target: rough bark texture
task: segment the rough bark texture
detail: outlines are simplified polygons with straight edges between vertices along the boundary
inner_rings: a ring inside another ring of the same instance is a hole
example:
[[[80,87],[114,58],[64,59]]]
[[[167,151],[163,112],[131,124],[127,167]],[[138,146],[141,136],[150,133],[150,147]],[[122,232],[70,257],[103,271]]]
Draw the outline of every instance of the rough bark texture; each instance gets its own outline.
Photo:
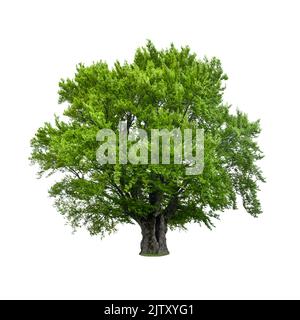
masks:
[[[155,217],[155,216],[142,219],[140,223],[142,233],[141,250],[140,255],[153,256],[167,255],[169,252],[167,246],[166,239],[167,225],[165,217],[162,215],[160,215]]]

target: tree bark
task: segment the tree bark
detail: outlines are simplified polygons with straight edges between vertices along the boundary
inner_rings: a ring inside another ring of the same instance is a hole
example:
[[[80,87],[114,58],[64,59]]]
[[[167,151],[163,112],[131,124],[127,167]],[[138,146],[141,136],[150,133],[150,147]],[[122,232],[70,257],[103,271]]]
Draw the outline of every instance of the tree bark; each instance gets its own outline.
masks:
[[[162,214],[158,216],[153,216],[141,219],[140,224],[142,233],[141,250],[140,255],[151,256],[160,256],[169,254],[166,241],[167,223],[165,218]]]

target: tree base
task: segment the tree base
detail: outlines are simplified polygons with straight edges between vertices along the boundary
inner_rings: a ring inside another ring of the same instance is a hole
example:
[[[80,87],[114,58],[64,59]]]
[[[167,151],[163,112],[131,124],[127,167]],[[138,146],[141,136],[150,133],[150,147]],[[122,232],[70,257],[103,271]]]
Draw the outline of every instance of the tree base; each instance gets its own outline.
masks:
[[[168,253],[142,253],[138,254],[141,256],[150,257],[158,257],[165,256],[169,255],[169,251]]]

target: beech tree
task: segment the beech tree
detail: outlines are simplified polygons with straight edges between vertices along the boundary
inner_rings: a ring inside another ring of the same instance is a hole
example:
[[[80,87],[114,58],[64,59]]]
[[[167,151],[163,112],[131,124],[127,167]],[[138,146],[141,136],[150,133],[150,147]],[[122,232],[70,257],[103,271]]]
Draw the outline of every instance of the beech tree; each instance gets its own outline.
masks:
[[[263,157],[256,140],[260,130],[259,121],[250,122],[245,113],[233,110],[222,98],[227,78],[218,59],[200,59],[186,47],[178,49],[173,45],[163,50],[158,50],[149,40],[145,47],[137,49],[132,63],[116,61],[112,68],[102,61],[87,66],[79,64],[73,79],[61,80],[59,84],[59,102],[65,106],[64,111],[38,129],[31,142],[32,150],[31,161],[39,165],[39,176],[56,174],[58,180],[49,191],[59,212],[64,216],[74,229],[85,226],[92,235],[103,235],[115,231],[118,224],[127,223],[139,225],[142,234],[140,255],[165,255],[169,253],[166,241],[166,233],[168,229],[185,228],[187,224],[194,222],[212,229],[214,220],[226,209],[237,209],[237,199],[240,198],[246,211],[256,218],[261,212],[261,206],[257,196],[260,182],[265,182],[262,173],[256,162]],[[177,164],[119,164],[102,164],[97,161],[96,152],[99,146],[96,136],[100,129],[110,129],[117,133],[119,121],[127,121],[127,132],[139,127],[149,133],[151,129],[198,128],[204,129],[204,166],[201,174],[191,175],[186,174],[187,163]]]

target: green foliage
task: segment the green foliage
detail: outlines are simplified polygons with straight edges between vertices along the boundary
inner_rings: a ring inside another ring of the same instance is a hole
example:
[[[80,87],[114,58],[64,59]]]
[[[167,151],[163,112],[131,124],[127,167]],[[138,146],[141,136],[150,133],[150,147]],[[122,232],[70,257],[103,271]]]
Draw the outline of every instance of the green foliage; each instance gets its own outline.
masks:
[[[62,180],[53,185],[50,192],[58,209],[69,221],[74,228],[85,225],[92,234],[102,234],[113,231],[118,223],[131,223],[149,215],[165,214],[169,227],[184,227],[185,223],[194,222],[204,223],[209,229],[212,225],[212,218],[217,218],[219,212],[232,208],[236,209],[237,196],[241,197],[245,208],[251,215],[256,216],[262,212],[257,195],[259,188],[258,181],[265,181],[256,161],[262,158],[262,154],[255,140],[260,131],[259,121],[250,122],[245,114],[239,111],[233,115],[229,106],[223,103],[222,98],[226,77],[217,58],[200,60],[186,47],[177,50],[172,44],[168,50],[159,50],[149,41],[145,48],[137,49],[133,63],[120,64],[117,60],[113,68],[101,61],[90,66],[78,65],[74,79],[60,80],[59,102],[67,105],[61,119],[56,116],[53,124],[47,123],[39,129],[31,142],[32,150],[31,160],[39,165],[41,175],[61,172],[63,176]],[[119,120],[127,120],[129,126],[143,128],[148,132],[152,128],[203,128],[205,133],[205,155],[204,170],[201,175],[186,176],[184,165],[100,165],[96,160],[96,151],[99,145],[95,138],[99,129],[108,128],[117,131]]]

